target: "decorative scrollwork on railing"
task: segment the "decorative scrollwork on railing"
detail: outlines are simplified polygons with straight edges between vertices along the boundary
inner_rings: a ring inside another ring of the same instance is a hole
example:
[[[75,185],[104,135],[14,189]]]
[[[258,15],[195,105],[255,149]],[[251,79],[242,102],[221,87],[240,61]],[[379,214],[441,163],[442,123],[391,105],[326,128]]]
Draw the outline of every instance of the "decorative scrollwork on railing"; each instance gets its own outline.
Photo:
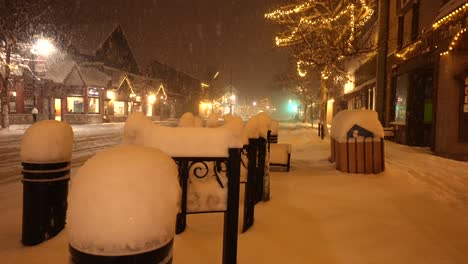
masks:
[[[189,165],[189,171],[192,171],[194,176],[198,178],[199,179],[205,178],[208,174],[209,170],[209,168],[206,162],[204,161],[198,161],[194,162],[191,162]]]
[[[227,161],[215,161],[214,164],[214,171],[216,179],[219,185],[223,188],[224,188],[224,186],[220,178],[220,173],[226,173],[227,171]]]
[[[242,147],[241,154],[241,165],[246,169],[248,169],[248,165],[246,161],[247,159],[248,161],[248,154],[247,145],[245,145],[243,149]]]

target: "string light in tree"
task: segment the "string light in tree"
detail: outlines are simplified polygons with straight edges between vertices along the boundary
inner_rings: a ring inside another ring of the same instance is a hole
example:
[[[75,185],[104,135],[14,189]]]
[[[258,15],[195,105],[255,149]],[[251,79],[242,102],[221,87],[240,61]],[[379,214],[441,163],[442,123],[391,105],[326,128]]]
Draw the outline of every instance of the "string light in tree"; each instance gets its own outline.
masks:
[[[314,65],[314,64],[310,62],[306,62],[301,60],[298,60],[296,64],[297,66],[297,71],[299,76],[301,77],[305,77],[307,74],[307,70],[305,70],[301,69],[302,64],[303,65],[305,65],[309,66]]]
[[[453,38],[449,46],[447,51],[440,53],[440,56],[444,56],[449,54],[454,48],[458,43],[460,38],[462,37],[460,36],[466,32],[468,28],[464,28],[458,32],[457,33]]]
[[[307,17],[307,14],[303,14],[312,9],[317,12],[316,8],[320,4],[309,1],[301,5],[295,6],[292,8],[287,7],[283,9],[277,10],[267,14],[265,14],[265,18],[277,21],[284,24],[287,24],[291,22],[290,16],[294,14],[297,15],[302,14],[303,16],[299,19],[297,26],[292,29],[288,32],[284,32],[275,38],[275,42],[277,46],[286,46],[302,42],[300,33],[301,28],[308,26],[316,26],[320,28],[327,28],[331,23],[336,21],[345,16],[349,16],[350,35],[347,41],[351,42],[355,37],[355,29],[364,26],[367,21],[372,17],[374,10],[367,4],[365,0],[359,0],[361,7],[361,14],[356,15],[356,5],[351,3],[346,8],[335,15],[331,14],[330,17],[322,18],[326,16],[324,15],[320,20],[315,17],[311,18]]]

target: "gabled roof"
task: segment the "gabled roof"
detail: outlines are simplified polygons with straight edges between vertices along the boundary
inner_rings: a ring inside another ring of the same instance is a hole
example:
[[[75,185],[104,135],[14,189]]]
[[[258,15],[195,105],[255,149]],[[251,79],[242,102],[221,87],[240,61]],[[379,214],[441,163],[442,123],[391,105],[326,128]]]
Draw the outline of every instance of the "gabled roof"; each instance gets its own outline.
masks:
[[[127,39],[120,25],[119,24],[97,49],[95,53],[96,59],[102,61],[105,65],[123,70],[135,74],[139,74],[139,68],[129,44]]]
[[[47,70],[44,77],[41,78],[44,79],[50,80],[56,83],[63,84],[64,84],[67,79],[72,73],[74,70],[79,71],[77,63],[74,60],[65,58],[65,59],[56,62],[52,64],[48,65]]]
[[[80,65],[79,68],[80,71],[83,79],[86,85],[88,86],[103,87],[107,87],[109,82],[111,79],[111,77],[102,72],[96,68],[91,66],[84,66]]]

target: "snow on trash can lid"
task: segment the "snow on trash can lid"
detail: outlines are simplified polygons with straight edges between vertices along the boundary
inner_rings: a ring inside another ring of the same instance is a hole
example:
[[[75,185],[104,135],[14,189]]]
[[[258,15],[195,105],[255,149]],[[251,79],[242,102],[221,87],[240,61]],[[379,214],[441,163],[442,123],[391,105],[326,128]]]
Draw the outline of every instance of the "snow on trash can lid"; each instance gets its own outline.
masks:
[[[124,145],[100,152],[86,162],[77,172],[71,181],[71,186],[68,198],[67,229],[70,245],[74,248],[88,254],[108,256],[122,256],[143,253],[157,249],[167,244],[175,235],[176,216],[178,211],[178,203],[180,199],[180,189],[178,181],[178,168],[172,158],[157,149],[132,145]]]
[[[70,161],[72,156],[73,138],[73,130],[67,123],[53,120],[44,120],[33,124],[25,132],[21,142],[20,158],[23,162],[34,163],[54,163]]]
[[[333,139],[340,141],[346,141],[347,137],[347,134],[351,128],[356,125],[372,133],[374,137],[383,138],[384,136],[384,131],[382,126],[378,118],[377,112],[370,110],[361,109],[359,110],[344,110],[337,113],[334,117],[332,121],[331,129],[330,134]]]

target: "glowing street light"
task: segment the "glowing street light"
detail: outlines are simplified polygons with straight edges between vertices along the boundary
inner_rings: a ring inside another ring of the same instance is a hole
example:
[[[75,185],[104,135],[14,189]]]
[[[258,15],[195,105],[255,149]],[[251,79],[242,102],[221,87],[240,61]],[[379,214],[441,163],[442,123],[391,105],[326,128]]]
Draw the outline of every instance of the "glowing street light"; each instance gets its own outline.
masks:
[[[148,103],[152,104],[155,103],[156,99],[157,99],[155,95],[153,94],[152,94],[148,96]]]
[[[32,46],[31,51],[33,54],[47,57],[48,56],[56,52],[56,48],[52,43],[51,41],[47,39],[41,38],[42,39],[38,39],[34,45]]]

